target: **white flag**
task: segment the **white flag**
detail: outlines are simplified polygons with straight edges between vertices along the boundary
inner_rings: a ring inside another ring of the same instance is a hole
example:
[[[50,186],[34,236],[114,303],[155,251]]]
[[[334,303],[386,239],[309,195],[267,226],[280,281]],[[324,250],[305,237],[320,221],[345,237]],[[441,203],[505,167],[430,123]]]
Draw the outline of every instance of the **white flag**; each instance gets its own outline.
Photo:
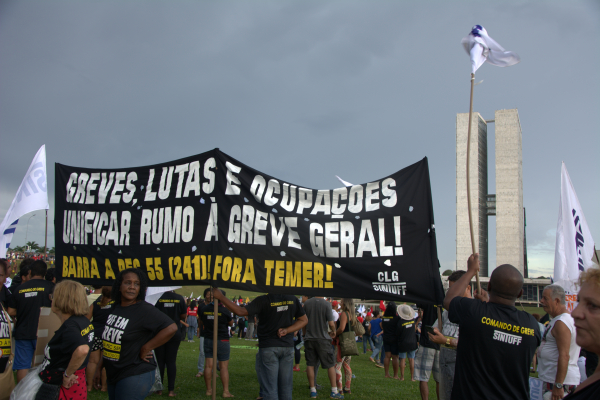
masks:
[[[490,37],[488,35],[486,30],[480,25],[475,25],[467,37],[463,38],[461,42],[471,58],[472,70],[473,75],[479,67],[486,61],[491,64],[502,67],[511,66],[520,62],[520,58],[516,53],[506,50]]]
[[[343,184],[347,187],[355,186],[353,184],[348,182],[344,180],[338,176],[336,174],[336,178]]]
[[[153,305],[156,305],[156,303],[164,293],[170,291],[175,290],[181,288],[181,286],[175,286],[173,287],[151,287],[147,288],[146,294],[145,301]]]
[[[556,237],[554,268],[554,282],[573,294],[577,293],[576,283],[580,273],[595,265],[592,259],[594,255],[594,242],[585,219],[584,215],[564,163],[562,163],[561,180],[561,194]]]
[[[0,258],[6,258],[6,252],[16,228],[16,224],[22,216],[33,211],[43,209],[49,209],[47,190],[46,165],[46,160],[45,145],[43,145],[36,154],[30,166],[4,219],[0,225]]]

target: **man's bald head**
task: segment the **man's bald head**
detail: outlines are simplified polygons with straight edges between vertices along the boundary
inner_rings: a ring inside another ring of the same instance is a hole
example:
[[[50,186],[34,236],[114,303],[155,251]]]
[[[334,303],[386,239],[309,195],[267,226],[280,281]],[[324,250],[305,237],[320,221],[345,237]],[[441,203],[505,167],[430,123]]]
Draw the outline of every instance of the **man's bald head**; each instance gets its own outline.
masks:
[[[523,284],[523,276],[515,267],[509,264],[504,264],[497,267],[492,274],[489,283],[489,289],[491,293],[501,298],[514,301],[521,295]]]

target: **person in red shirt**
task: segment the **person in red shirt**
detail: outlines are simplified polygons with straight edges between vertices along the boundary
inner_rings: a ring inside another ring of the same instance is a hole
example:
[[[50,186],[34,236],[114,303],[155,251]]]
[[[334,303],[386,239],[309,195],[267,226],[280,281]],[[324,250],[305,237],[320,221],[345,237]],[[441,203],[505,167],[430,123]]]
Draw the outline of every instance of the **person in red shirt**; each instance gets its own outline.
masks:
[[[192,300],[189,307],[188,306],[186,314],[187,316],[187,334],[188,342],[193,342],[194,335],[197,331],[198,327],[197,317],[198,309],[196,300]]]

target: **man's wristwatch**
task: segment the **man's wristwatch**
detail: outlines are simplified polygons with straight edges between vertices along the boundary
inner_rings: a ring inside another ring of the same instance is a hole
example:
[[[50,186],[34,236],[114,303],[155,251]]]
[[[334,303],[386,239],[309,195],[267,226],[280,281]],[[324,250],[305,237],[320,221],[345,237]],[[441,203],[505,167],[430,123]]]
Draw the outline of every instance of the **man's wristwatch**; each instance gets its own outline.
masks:
[[[562,389],[563,388],[563,384],[561,383],[556,382],[553,384],[553,388],[554,387],[558,389]]]
[[[65,371],[63,375],[64,377],[69,378],[73,375],[67,375],[66,370]]]
[[[451,338],[447,338],[446,343],[447,346],[451,346],[450,341],[451,343]]]

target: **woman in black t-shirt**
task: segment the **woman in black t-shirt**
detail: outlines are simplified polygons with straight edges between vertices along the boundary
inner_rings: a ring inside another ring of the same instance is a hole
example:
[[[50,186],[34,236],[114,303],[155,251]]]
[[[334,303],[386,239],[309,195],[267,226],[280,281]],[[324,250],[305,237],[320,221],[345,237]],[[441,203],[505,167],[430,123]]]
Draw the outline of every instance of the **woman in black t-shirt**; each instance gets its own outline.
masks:
[[[86,370],[87,388],[88,392],[92,390],[93,384],[93,380],[97,366],[101,356],[102,344],[102,334],[108,317],[114,306],[114,302],[111,298],[111,286],[103,286],[101,296],[99,297],[90,305],[88,317],[91,320],[94,327],[94,339],[91,345],[91,352],[87,369]],[[102,391],[107,391],[106,377],[104,373],[102,376]]]
[[[217,314],[217,360],[219,364],[220,376],[223,387],[223,398],[234,397],[229,391],[229,375],[228,366],[230,354],[230,347],[228,327],[233,326],[233,320],[232,313],[220,303],[218,303]],[[212,395],[212,374],[214,370],[213,336],[215,316],[214,315],[214,304],[212,302],[199,310],[199,326],[202,331],[204,339],[204,350],[206,363],[204,371],[204,378],[207,389],[205,394],[208,396]]]
[[[405,360],[407,357],[409,361],[410,373],[411,378],[414,382],[415,354],[417,349],[416,330],[416,325],[417,319],[411,306],[405,304],[398,306],[397,313],[399,317],[397,325],[397,330],[396,334],[397,338],[401,361],[400,360],[401,380],[405,379],[404,378]]]
[[[106,369],[108,385],[109,400],[141,400],[147,396],[155,380],[155,370],[157,365],[152,354],[152,350],[164,344],[177,332],[177,325],[167,316],[145,300],[147,282],[145,274],[138,268],[130,268],[120,272],[113,285],[111,295],[116,305],[108,317],[102,334],[103,344],[103,353],[94,378],[95,386],[99,387],[100,378],[99,373],[104,365]]]
[[[395,302],[391,301],[388,303],[382,318],[381,327],[383,331],[383,345],[385,353],[384,364],[385,378],[392,378],[389,374],[389,369],[390,359],[392,360],[393,378],[395,379],[400,379],[398,375],[399,365],[399,353],[396,334],[399,317],[396,312],[396,306]],[[403,379],[403,373],[402,375],[402,381]]]
[[[90,346],[94,336],[94,330],[87,317],[88,305],[85,289],[80,283],[69,280],[63,280],[55,286],[52,298],[52,310],[61,320],[61,325],[45,348],[42,369],[39,375],[43,382],[51,385],[43,386],[41,390],[58,391],[60,400],[66,399],[87,399],[87,390],[85,382],[85,368],[87,364]]]

